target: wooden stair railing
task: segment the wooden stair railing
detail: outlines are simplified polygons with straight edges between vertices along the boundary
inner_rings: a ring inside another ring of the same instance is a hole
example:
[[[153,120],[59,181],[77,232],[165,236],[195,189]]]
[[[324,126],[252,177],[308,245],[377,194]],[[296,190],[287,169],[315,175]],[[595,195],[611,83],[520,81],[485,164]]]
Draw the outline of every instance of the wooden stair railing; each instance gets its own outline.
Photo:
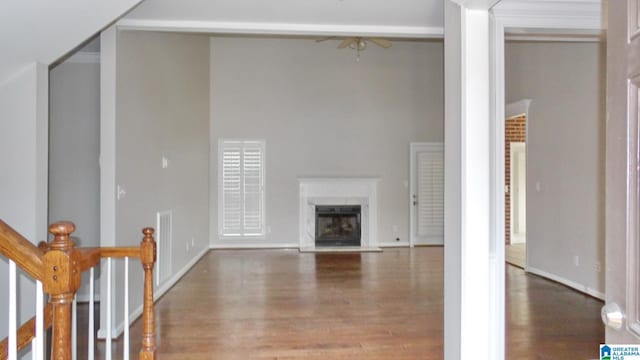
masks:
[[[128,247],[76,248],[70,237],[76,226],[70,222],[60,222],[50,225],[49,232],[55,237],[51,243],[40,243],[38,248],[0,219],[0,254],[13,261],[26,273],[43,284],[44,292],[50,295],[50,302],[45,306],[44,325],[45,329],[52,328],[52,360],[71,360],[71,306],[76,293],[80,286],[82,272],[100,264],[101,258],[118,258],[131,257],[140,259],[144,273],[143,304],[142,322],[143,326],[142,339],[142,347],[139,354],[140,360],[154,360],[156,351],[153,293],[153,268],[156,261],[156,245],[153,235],[154,231],[151,227],[143,229],[143,238],[139,247]],[[35,316],[17,330],[18,350],[26,347],[35,336]],[[8,337],[0,342],[0,360],[8,359]]]

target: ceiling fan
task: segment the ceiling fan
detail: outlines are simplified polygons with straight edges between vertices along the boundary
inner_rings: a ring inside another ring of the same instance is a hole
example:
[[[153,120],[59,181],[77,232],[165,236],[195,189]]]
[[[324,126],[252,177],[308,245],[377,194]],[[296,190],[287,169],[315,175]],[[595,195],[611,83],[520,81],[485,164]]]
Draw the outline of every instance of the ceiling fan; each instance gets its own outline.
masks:
[[[360,52],[367,48],[367,43],[371,42],[383,48],[388,48],[392,46],[392,42],[386,39],[381,38],[365,37],[347,37],[342,39],[341,43],[336,47],[339,49],[343,49],[348,47],[352,49],[357,51],[357,60],[359,61],[360,56]],[[325,38],[316,40],[316,42],[320,42],[340,38],[334,37],[329,37]]]

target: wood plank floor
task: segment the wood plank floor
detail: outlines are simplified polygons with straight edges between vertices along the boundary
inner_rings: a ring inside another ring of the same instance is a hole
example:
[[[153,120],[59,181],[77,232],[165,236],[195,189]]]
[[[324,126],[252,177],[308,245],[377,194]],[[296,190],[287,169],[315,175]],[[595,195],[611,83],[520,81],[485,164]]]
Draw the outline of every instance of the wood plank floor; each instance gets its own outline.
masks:
[[[519,268],[524,269],[526,264],[526,243],[521,243],[519,244],[511,244],[505,246],[505,258],[506,262]]]
[[[186,276],[157,303],[158,359],[443,359],[443,248],[413,248],[387,249],[381,253],[345,254],[301,254],[292,250],[213,251],[207,254]],[[507,266],[507,359],[597,359],[598,344],[604,341],[604,331],[599,318],[601,302],[557,284],[525,273],[515,267]],[[141,326],[138,320],[131,329],[132,358],[136,358],[140,343]],[[80,329],[86,328],[86,306],[79,306]],[[98,358],[102,358],[105,343],[97,343]],[[82,354],[86,353],[86,338],[79,338]],[[114,355],[121,352],[121,340],[114,344]]]

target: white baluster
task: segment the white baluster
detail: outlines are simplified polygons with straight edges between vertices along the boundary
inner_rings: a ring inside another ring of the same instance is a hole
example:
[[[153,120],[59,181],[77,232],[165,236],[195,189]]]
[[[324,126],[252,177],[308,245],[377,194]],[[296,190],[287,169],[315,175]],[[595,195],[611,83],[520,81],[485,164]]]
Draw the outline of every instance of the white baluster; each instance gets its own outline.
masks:
[[[124,288],[124,332],[123,336],[124,346],[123,345],[124,350],[123,359],[125,360],[129,360],[129,288],[129,258],[125,256]]]
[[[17,360],[17,293],[17,285],[16,266],[15,262],[9,260],[9,298],[9,318],[8,341],[8,360]]]
[[[90,270],[89,296],[89,314],[88,337],[88,360],[94,360],[94,340],[95,336],[94,309],[94,269],[93,266]]]
[[[71,339],[71,345],[72,355],[71,353],[72,360],[77,360],[77,299],[75,293],[74,296],[72,304],[72,317],[71,322],[72,320]]]
[[[32,341],[32,360],[44,360],[44,301],[43,286],[40,281],[36,281],[36,308],[35,337]]]
[[[106,301],[107,311],[107,322],[106,326],[107,330],[105,348],[106,346],[106,360],[112,360],[111,344],[112,345],[112,307],[111,300],[112,286],[111,277],[112,259],[107,257],[107,297]]]

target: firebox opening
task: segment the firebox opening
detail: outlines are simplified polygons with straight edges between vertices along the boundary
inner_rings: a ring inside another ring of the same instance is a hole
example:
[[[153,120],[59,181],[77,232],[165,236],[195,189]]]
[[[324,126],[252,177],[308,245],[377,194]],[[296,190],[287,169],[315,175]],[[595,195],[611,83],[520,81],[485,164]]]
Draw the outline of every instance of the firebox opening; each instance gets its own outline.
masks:
[[[316,205],[316,223],[315,246],[361,246],[361,205]]]

